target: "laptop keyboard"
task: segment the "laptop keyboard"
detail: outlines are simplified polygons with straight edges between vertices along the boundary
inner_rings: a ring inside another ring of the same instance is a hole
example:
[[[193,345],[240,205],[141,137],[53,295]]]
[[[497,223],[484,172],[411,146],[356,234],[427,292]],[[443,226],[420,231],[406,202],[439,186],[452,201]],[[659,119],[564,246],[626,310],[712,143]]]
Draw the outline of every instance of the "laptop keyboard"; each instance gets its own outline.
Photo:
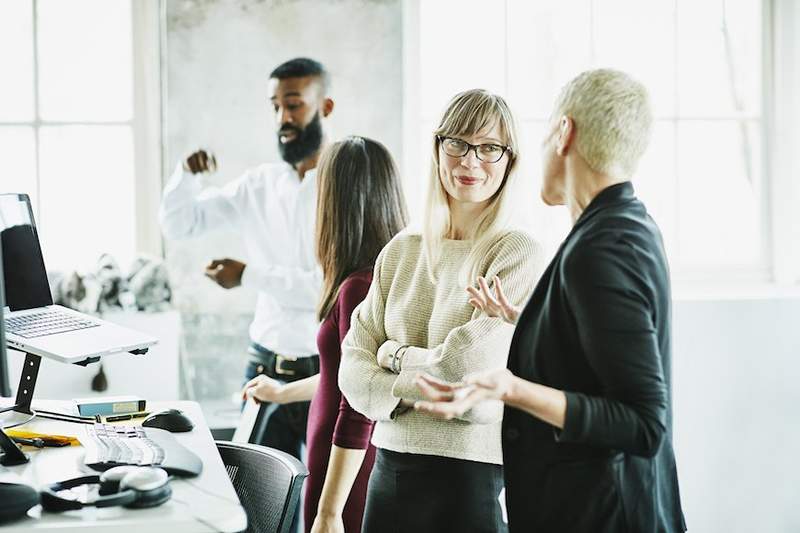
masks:
[[[34,338],[99,326],[99,323],[56,309],[48,309],[33,313],[12,317],[5,318],[6,331],[26,338]]]

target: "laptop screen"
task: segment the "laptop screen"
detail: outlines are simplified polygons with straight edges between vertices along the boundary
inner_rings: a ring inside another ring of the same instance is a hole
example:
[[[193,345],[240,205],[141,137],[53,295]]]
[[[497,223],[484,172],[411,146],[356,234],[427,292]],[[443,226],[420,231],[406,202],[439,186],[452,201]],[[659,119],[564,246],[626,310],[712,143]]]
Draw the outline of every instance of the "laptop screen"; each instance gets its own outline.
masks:
[[[0,241],[2,249],[3,270],[5,274],[5,294],[8,307],[13,311],[47,306],[53,303],[29,198],[26,194],[0,194]]]
[[[7,397],[11,395],[8,377],[8,370],[6,353],[5,326],[3,315],[5,306],[3,273],[2,264],[2,250],[0,247],[0,396]]]

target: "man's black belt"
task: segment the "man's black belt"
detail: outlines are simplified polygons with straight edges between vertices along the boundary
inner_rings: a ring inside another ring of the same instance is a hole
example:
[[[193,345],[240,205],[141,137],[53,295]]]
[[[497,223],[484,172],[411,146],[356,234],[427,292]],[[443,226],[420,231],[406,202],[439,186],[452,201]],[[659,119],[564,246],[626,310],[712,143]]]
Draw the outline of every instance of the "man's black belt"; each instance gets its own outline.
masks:
[[[305,357],[294,357],[282,355],[272,351],[256,343],[251,343],[248,351],[257,361],[261,368],[257,372],[276,378],[291,381],[311,376],[319,372],[319,359],[318,355],[314,355]]]

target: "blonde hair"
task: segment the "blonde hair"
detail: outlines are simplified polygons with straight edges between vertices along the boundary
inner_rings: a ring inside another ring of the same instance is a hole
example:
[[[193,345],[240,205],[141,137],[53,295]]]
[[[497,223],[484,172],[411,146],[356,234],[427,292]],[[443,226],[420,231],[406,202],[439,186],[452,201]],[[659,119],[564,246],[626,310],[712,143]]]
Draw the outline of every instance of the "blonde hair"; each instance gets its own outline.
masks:
[[[450,101],[432,138],[432,160],[422,236],[431,281],[436,282],[436,266],[439,262],[443,241],[451,229],[448,195],[440,180],[439,165],[439,136],[467,137],[479,134],[498,126],[502,142],[511,148],[503,181],[495,194],[489,199],[489,203],[463,238],[474,241],[460,277],[465,286],[479,275],[478,269],[481,261],[503,232],[508,208],[508,184],[512,177],[519,157],[516,126],[507,102],[501,97],[481,89],[472,89],[458,94]]]
[[[625,73],[610,69],[597,69],[581,73],[563,88],[556,102],[553,119],[566,115],[573,120],[575,128],[575,140],[577,151],[594,171],[621,178],[630,178],[635,171],[640,158],[645,151],[649,142],[652,118],[648,93],[645,87]]]

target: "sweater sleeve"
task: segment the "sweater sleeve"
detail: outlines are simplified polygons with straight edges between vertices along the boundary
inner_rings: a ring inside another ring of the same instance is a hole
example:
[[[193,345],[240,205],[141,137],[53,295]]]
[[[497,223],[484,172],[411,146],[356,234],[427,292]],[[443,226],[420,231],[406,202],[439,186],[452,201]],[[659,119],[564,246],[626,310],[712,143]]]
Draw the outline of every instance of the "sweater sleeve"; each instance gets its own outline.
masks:
[[[342,394],[333,436],[333,444],[342,448],[359,449],[364,449],[368,447],[374,423],[353,409]],[[351,316],[357,305],[363,301],[368,291],[370,285],[368,279],[355,277],[343,283],[337,302],[338,330],[339,344],[344,340],[350,328]]]
[[[489,317],[482,311],[475,309],[470,321],[451,330],[442,344],[431,348],[411,346],[406,350],[402,363],[402,368],[392,392],[395,397],[413,400],[423,399],[420,391],[413,380],[419,372],[426,372],[451,382],[459,381],[469,374],[487,370],[505,367],[514,330],[513,326],[498,318]],[[490,284],[495,275],[500,277],[506,296],[513,305],[520,306],[528,299],[541,272],[543,253],[538,243],[524,233],[512,232],[498,242],[490,254],[491,260],[484,270],[484,276]],[[485,402],[462,416],[464,420],[476,423],[492,423],[502,419],[503,406],[500,402]],[[463,298],[468,299],[466,291]]]
[[[641,277],[645,269],[631,268],[630,259],[635,260],[635,251],[623,242],[605,243],[590,245],[574,252],[567,265],[565,275],[569,281],[567,297],[577,324],[579,338],[589,364],[601,383],[602,395],[591,395],[566,391],[567,407],[564,429],[556,434],[559,442],[578,442],[623,450],[634,455],[651,456],[657,453],[666,430],[668,394],[649,294]]]
[[[349,329],[342,344],[342,357],[339,372],[339,387],[351,407],[368,418],[375,421],[391,420],[393,412],[399,403],[399,399],[393,396],[391,391],[397,376],[378,365],[377,356],[378,349],[386,340],[386,333],[384,328],[385,294],[381,276],[381,267],[392,244],[391,241],[381,252],[376,262],[372,281],[366,297],[353,312]]]

